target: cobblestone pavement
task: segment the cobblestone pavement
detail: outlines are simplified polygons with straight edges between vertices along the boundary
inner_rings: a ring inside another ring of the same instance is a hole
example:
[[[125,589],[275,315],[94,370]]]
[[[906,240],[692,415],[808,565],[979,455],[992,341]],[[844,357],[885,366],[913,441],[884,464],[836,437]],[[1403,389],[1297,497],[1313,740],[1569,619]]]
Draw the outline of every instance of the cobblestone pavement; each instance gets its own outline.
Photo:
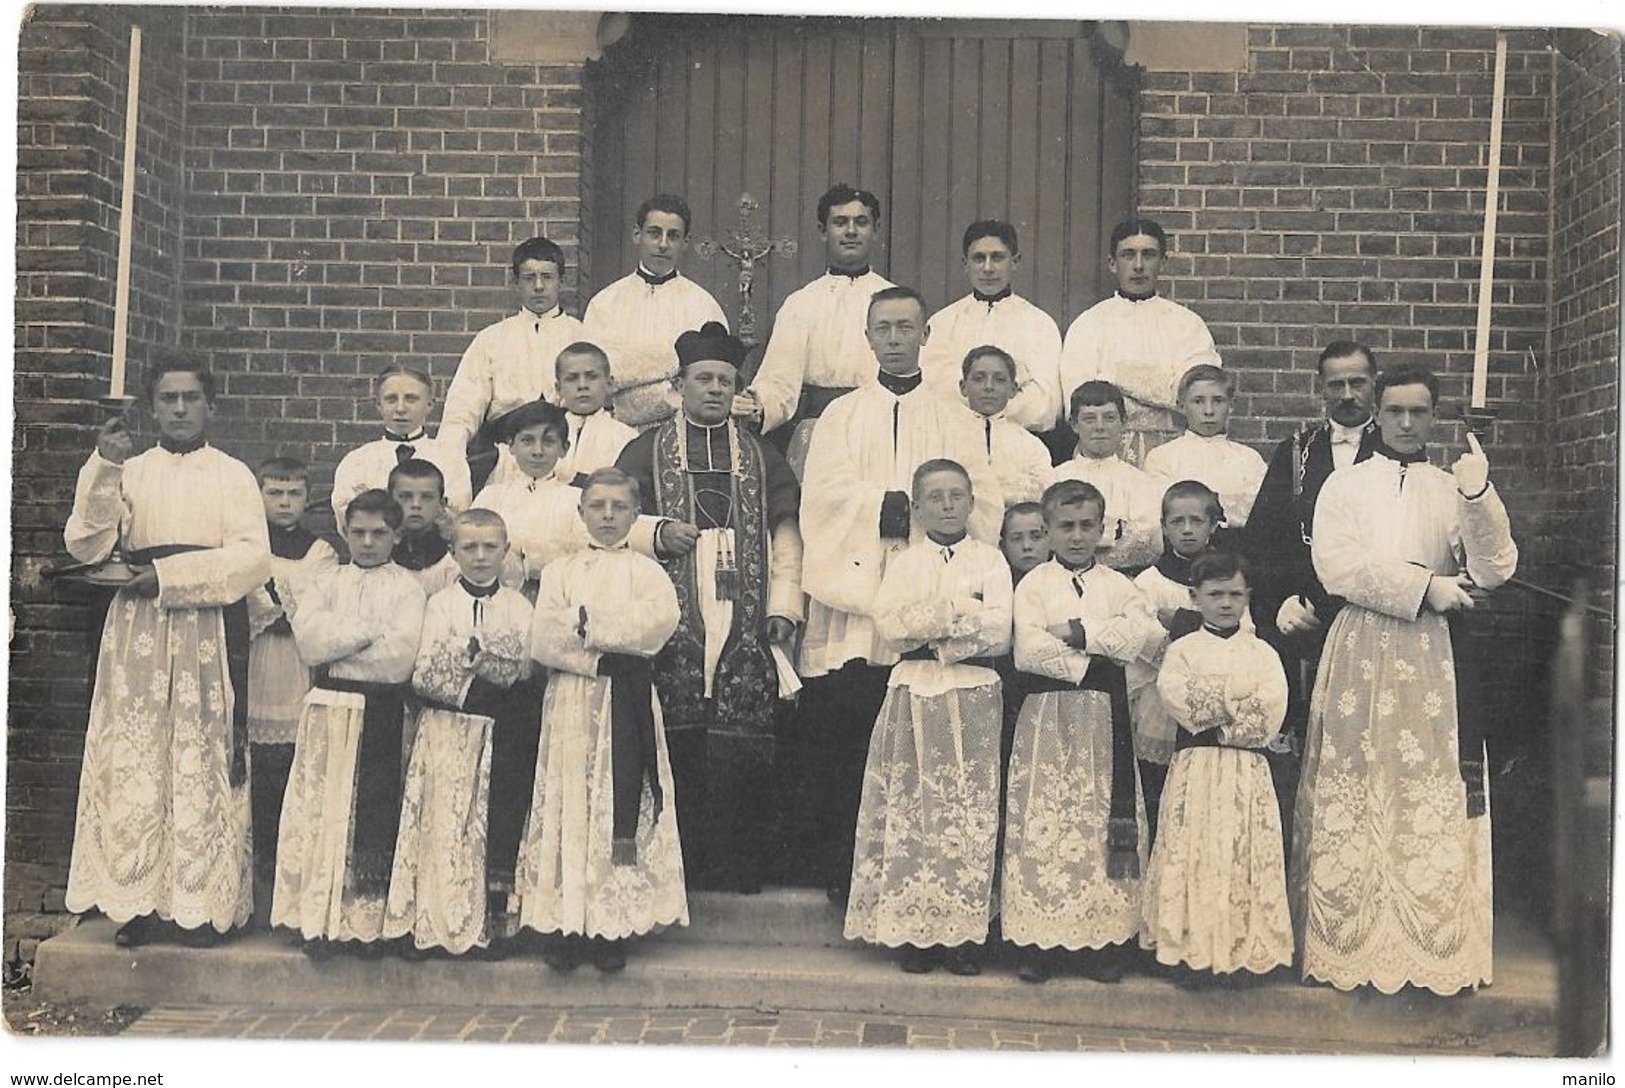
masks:
[[[1314,1054],[1330,1051],[1288,1047],[1262,1037],[1156,1032],[1140,1034],[995,1021],[808,1012],[692,1009],[651,1012],[623,1009],[576,1009],[564,1011],[510,1008],[463,1009],[334,1007],[300,1011],[264,1008],[167,1006],[150,1009],[125,1031],[125,1036],[254,1039],[595,1043],[816,1048],[885,1048],[1084,1052],[1193,1052]],[[1360,1053],[1418,1053],[1417,1049],[1362,1047]],[[1459,1040],[1452,1051],[1463,1053]]]

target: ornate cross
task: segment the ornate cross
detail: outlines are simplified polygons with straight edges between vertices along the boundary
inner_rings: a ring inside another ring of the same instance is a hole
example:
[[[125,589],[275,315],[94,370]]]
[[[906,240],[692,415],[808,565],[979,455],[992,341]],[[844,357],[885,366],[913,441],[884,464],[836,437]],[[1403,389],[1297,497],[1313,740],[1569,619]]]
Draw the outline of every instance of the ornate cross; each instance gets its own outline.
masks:
[[[700,239],[695,247],[701,259],[708,260],[720,252],[733,260],[739,269],[738,283],[740,311],[737,335],[748,348],[756,345],[752,296],[755,266],[757,262],[775,254],[783,258],[794,258],[798,248],[797,241],[787,238],[771,238],[753,226],[754,213],[759,210],[760,204],[751,194],[745,193],[739,197],[739,222],[729,235],[727,242],[719,242],[711,238]]]

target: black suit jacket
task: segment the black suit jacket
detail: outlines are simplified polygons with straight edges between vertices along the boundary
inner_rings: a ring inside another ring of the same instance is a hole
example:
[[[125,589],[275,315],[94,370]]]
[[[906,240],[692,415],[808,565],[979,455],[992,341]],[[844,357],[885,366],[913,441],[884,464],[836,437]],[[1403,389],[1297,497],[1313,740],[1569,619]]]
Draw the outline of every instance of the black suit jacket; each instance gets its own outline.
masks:
[[[1245,528],[1246,549],[1254,564],[1257,583],[1252,596],[1253,617],[1261,634],[1276,635],[1275,618],[1283,602],[1293,594],[1303,595],[1314,607],[1324,630],[1343,602],[1329,595],[1314,572],[1310,547],[1315,507],[1322,487],[1334,469],[1330,424],[1323,422],[1303,429],[1279,445],[1272,456]],[[1371,457],[1380,436],[1374,423],[1368,423],[1361,437],[1356,463]],[[1295,462],[1301,467],[1301,490],[1293,493]]]

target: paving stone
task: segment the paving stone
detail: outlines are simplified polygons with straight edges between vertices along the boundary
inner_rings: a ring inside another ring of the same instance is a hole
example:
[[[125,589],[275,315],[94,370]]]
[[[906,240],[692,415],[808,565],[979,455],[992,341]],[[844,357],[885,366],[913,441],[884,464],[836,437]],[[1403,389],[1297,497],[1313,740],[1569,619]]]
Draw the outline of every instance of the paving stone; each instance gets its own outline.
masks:
[[[765,1045],[772,1037],[772,1028],[767,1026],[736,1026],[731,1032],[728,1039],[729,1045]]]
[[[651,1027],[643,1032],[640,1042],[644,1044],[658,1045],[679,1043],[684,1041],[685,1034],[681,1027]]]
[[[906,1046],[908,1041],[908,1029],[906,1024],[878,1022],[871,1022],[864,1025],[862,1033],[862,1046],[870,1047]]]
[[[955,1047],[962,1049],[992,1049],[995,1042],[992,1031],[981,1028],[971,1028],[967,1029],[957,1029],[951,1032]]]
[[[687,1031],[690,1036],[696,1038],[717,1039],[725,1035],[729,1027],[728,1020],[721,1018],[707,1017],[693,1020],[687,1027]]]
[[[462,1038],[467,1042],[498,1043],[505,1041],[508,1035],[508,1029],[503,1027],[476,1027],[469,1030]]]

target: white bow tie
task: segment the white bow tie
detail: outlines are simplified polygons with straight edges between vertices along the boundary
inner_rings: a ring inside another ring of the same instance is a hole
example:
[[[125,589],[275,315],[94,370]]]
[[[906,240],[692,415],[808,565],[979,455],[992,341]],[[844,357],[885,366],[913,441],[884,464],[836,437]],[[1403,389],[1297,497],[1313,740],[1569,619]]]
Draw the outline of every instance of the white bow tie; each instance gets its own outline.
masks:
[[[1336,446],[1343,445],[1358,446],[1363,430],[1359,428],[1343,428],[1333,427],[1331,435],[1331,445]]]

